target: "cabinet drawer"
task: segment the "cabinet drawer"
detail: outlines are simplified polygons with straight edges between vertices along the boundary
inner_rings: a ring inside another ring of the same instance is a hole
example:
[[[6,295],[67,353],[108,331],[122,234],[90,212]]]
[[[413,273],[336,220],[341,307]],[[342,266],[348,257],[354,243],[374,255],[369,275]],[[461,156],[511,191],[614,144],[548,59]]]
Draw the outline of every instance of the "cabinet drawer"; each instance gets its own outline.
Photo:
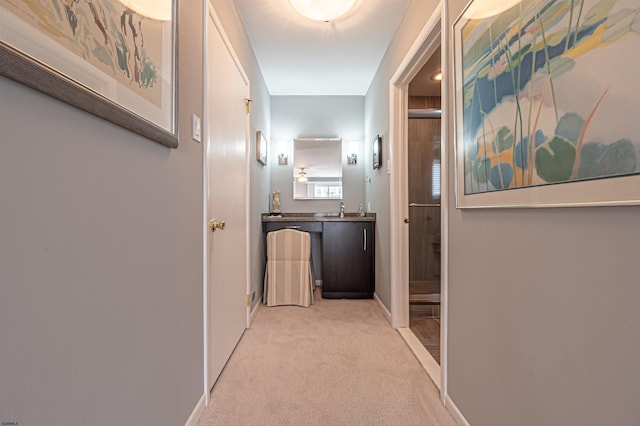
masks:
[[[307,232],[322,232],[322,222],[317,221],[313,222],[309,221],[289,221],[285,222],[265,222],[265,230],[267,233],[273,231],[284,229],[293,229],[302,231]]]

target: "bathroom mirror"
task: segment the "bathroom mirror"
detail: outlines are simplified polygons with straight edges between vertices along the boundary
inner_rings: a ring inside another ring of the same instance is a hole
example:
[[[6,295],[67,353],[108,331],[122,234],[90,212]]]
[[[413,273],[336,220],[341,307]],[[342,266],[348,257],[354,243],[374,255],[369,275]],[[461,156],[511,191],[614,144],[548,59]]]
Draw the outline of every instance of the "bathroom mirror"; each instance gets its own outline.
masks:
[[[299,138],[294,140],[293,198],[297,200],[332,199],[342,199],[342,140],[338,138]]]

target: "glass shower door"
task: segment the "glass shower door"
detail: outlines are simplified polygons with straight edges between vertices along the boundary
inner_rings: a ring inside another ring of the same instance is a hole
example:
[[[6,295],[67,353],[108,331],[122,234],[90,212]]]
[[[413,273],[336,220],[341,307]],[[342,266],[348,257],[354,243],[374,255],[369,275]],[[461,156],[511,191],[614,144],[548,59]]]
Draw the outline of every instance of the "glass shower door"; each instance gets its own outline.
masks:
[[[440,118],[409,119],[408,173],[409,177],[408,193],[409,197],[409,278],[410,328],[436,360],[440,360],[440,185],[440,134]]]

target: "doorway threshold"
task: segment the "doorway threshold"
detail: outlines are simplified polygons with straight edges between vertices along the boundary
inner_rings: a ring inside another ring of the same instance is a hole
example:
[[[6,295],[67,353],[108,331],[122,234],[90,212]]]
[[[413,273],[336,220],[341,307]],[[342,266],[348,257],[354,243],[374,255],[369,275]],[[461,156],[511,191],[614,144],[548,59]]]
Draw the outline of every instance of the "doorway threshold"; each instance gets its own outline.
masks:
[[[408,327],[406,328],[397,328],[398,332],[428,375],[439,390],[441,391],[441,368],[434,358],[426,349],[420,341]]]

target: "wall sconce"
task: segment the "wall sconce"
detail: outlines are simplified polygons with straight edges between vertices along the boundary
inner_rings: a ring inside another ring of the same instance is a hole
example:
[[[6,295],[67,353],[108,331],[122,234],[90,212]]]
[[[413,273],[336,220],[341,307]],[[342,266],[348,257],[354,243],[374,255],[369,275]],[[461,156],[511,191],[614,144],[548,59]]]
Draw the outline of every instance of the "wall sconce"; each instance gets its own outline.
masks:
[[[347,164],[352,165],[358,164],[357,163],[357,154],[353,153],[347,155]]]
[[[287,165],[288,163],[288,156],[286,153],[282,153],[278,155],[278,164],[281,165]]]

